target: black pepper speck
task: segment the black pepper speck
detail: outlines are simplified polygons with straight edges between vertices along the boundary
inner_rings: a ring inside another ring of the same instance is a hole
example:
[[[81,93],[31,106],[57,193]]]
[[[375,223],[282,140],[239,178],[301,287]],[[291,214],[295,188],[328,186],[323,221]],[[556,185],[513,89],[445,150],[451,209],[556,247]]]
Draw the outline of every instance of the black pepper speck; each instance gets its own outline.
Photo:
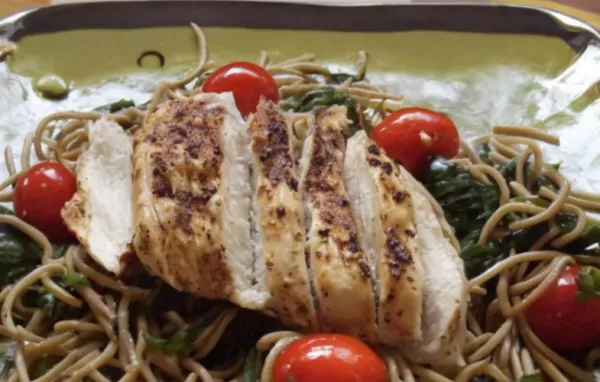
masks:
[[[283,218],[286,214],[285,207],[278,207],[277,210],[277,215],[279,219]]]

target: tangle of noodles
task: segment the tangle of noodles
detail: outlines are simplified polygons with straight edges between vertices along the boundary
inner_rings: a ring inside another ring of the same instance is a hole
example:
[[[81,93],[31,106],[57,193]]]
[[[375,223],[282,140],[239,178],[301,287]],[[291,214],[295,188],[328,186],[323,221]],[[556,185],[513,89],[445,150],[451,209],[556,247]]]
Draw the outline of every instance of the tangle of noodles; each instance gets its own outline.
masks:
[[[0,214],[0,223],[9,224],[26,235],[43,249],[42,264],[13,285],[6,286],[0,293],[1,317],[0,336],[16,341],[14,367],[8,381],[30,381],[79,380],[110,381],[106,369],[118,369],[121,381],[145,380],[149,381],[178,380],[192,382],[242,381],[245,354],[239,353],[217,368],[206,368],[204,360],[226,334],[229,326],[240,312],[238,308],[223,304],[205,309],[201,316],[211,318],[187,355],[178,357],[148,344],[145,334],[164,337],[190,327],[193,314],[189,311],[166,311],[161,317],[145,308],[144,302],[160,292],[117,281],[99,269],[81,247],[71,246],[63,258],[53,259],[51,243],[40,231],[15,217]],[[509,213],[518,213],[527,217],[507,225],[512,232],[544,223],[549,227],[526,252],[515,253],[468,282],[471,303],[468,314],[468,340],[464,349],[467,366],[456,376],[445,375],[424,365],[412,364],[391,349],[377,349],[388,366],[391,381],[470,381],[475,376],[485,374],[499,381],[515,381],[539,368],[553,380],[594,380],[590,368],[600,356],[600,349],[592,349],[586,360],[587,368],[572,363],[550,349],[529,328],[523,316],[524,310],[545,291],[567,265],[577,262],[599,264],[598,260],[584,256],[572,256],[558,251],[579,237],[585,226],[585,210],[600,211],[600,196],[571,190],[570,183],[544,162],[539,142],[558,144],[558,139],[535,128],[512,126],[495,126],[490,136],[479,138],[471,145],[461,141],[461,150],[454,163],[467,169],[475,179],[499,187],[500,206],[483,227],[478,242],[483,246],[490,240],[502,219]],[[364,81],[369,59],[367,52],[359,52],[357,75],[338,85],[332,84],[330,69],[315,62],[316,57],[309,53],[272,65],[267,53],[262,51],[258,62],[273,75],[283,98],[326,86],[333,86],[355,98],[362,115],[368,114],[374,124],[399,107],[402,96],[389,94]],[[60,112],[42,119],[34,133],[25,138],[19,167],[15,162],[11,147],[6,148],[5,157],[9,177],[0,184],[0,202],[11,202],[13,197],[12,185],[29,167],[32,152],[40,160],[55,159],[74,171],[74,162],[87,143],[86,124],[101,117],[99,112]],[[107,118],[128,126],[129,134],[140,126],[145,115],[165,99],[184,98],[202,90],[189,90],[190,83],[211,73],[206,39],[201,29],[192,24],[199,41],[198,66],[179,80],[162,83],[154,92],[146,111],[131,107]],[[256,349],[264,356],[257,359],[261,382],[270,382],[276,356],[302,334],[289,331],[275,331],[265,335],[256,342]],[[24,306],[23,298],[33,284],[42,284],[54,298],[79,311],[78,317],[54,322],[42,309]],[[75,286],[73,294],[51,278],[75,272],[89,278],[92,286]],[[578,222],[571,232],[562,233],[554,220],[560,211],[577,215]],[[33,379],[32,364],[49,355],[57,359],[53,366]],[[508,182],[493,165],[504,165],[512,160],[516,161],[516,179]],[[305,114],[293,114],[295,133],[301,142],[306,133]],[[485,284],[493,279],[497,280],[495,300],[487,302]],[[444,211],[423,186],[419,185],[432,204],[437,215],[443,217]],[[443,230],[457,250],[461,247],[445,220]],[[14,52],[16,44],[2,44],[0,48],[0,59]],[[536,189],[534,182],[542,175],[554,186]],[[474,146],[489,145],[485,160],[476,153]],[[547,207],[527,201],[536,197],[547,201]],[[548,243],[554,250],[542,250]]]

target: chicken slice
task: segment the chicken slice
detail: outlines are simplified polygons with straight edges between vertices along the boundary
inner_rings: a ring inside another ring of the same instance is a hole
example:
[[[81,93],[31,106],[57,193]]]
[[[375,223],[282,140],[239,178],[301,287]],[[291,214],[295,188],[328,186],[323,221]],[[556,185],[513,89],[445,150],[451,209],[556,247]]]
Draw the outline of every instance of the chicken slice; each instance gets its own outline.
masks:
[[[397,167],[368,137],[364,131],[358,131],[348,142],[344,167],[344,180],[351,204],[357,216],[359,237],[364,250],[368,255],[377,279],[376,292],[378,299],[378,325],[380,341],[388,345],[396,345],[402,341],[421,339],[422,285],[422,273],[413,212],[412,185],[401,176]]]
[[[344,163],[345,145],[344,133],[347,128],[346,107],[336,106],[317,113],[310,133],[305,143],[301,160],[302,176],[301,187],[304,194],[306,213],[306,224],[308,228],[307,249],[317,309],[317,314],[320,330],[340,332],[359,337],[368,342],[376,342],[375,299],[372,283],[372,273],[368,258],[359,245],[355,217],[343,183],[342,172]]]
[[[254,309],[262,307],[269,293],[253,283],[252,268],[253,263],[250,224],[251,193],[250,184],[250,153],[248,133],[231,94],[211,94],[203,93],[186,100],[173,100],[160,105],[146,120],[143,127],[135,136],[134,160],[135,233],[133,244],[140,261],[153,274],[160,277],[175,288],[191,293],[198,297],[227,299],[243,307]]]
[[[254,272],[257,283],[262,284],[262,288],[270,290],[272,296],[268,303],[267,309],[277,316],[283,323],[292,327],[315,328],[315,314],[314,303],[310,288],[308,271],[304,252],[305,236],[302,201],[293,158],[292,130],[276,104],[263,98],[259,104],[256,112],[250,119],[248,125],[253,156],[253,211],[256,227]]]
[[[417,237],[421,250],[420,255],[423,268],[423,315],[422,319],[423,333],[422,340],[414,344],[407,344],[402,346],[402,354],[412,362],[431,365],[435,368],[452,373],[464,366],[463,349],[465,343],[467,331],[466,321],[468,296],[466,279],[463,262],[459,255],[444,234],[440,220],[435,213],[431,204],[423,193],[421,185],[404,168],[400,168],[402,176],[410,181],[415,189],[413,196],[414,203],[413,208],[416,219]]]
[[[131,164],[132,140],[117,123],[103,118],[88,124],[87,128],[89,147],[79,156],[76,167],[77,173],[77,191],[73,197],[62,209],[61,215],[66,225],[75,235],[93,259],[108,271],[116,274],[120,273],[122,267],[120,261],[121,257],[128,252],[133,233],[133,224],[131,214],[131,188],[132,168]]]

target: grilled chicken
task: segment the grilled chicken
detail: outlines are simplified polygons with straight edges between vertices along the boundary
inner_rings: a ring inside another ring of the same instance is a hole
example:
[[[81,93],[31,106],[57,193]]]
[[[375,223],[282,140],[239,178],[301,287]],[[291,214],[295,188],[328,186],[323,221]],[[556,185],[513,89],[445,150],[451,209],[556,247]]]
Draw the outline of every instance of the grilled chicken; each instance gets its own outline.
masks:
[[[62,217],[66,225],[75,235],[88,252],[99,264],[112,273],[119,274],[122,268],[120,260],[129,250],[129,244],[132,238],[131,193],[132,168],[131,164],[132,146],[131,139],[117,123],[103,119],[88,123],[87,129],[89,148],[79,156],[77,164],[77,191],[71,200],[65,204],[61,212]]]
[[[416,340],[421,338],[422,287],[422,274],[413,208],[412,185],[402,178],[398,168],[368,137],[365,131],[359,131],[348,141],[344,171],[344,178],[352,206],[358,218],[358,226],[359,238],[370,260],[376,281],[376,293],[378,308],[378,325],[381,342],[391,345],[408,340]]]
[[[466,321],[468,293],[463,261],[457,252],[444,235],[440,219],[435,213],[431,204],[422,192],[418,190],[421,186],[405,169],[401,168],[401,175],[415,186],[416,191],[413,198],[414,202],[413,206],[416,223],[418,243],[421,249],[421,260],[423,267],[423,339],[414,344],[403,346],[403,353],[411,362],[429,364],[436,368],[443,370],[454,371],[465,365],[462,350],[466,339],[467,329]]]
[[[357,227],[354,214],[343,181],[343,168],[346,145],[344,134],[347,127],[346,108],[338,106],[319,112],[316,116],[310,133],[305,142],[301,161],[302,175],[301,186],[306,206],[307,242],[307,249],[316,302],[319,327],[321,331],[340,331],[373,342],[377,341],[375,313],[376,302],[373,287],[373,275],[369,261],[358,240]]]
[[[252,273],[253,263],[253,247],[250,234],[250,213],[251,197],[249,160],[250,148],[245,124],[236,108],[232,95],[200,94],[191,99],[168,101],[147,117],[143,127],[135,136],[133,165],[134,169],[135,229],[133,245],[140,260],[151,273],[162,278],[174,287],[201,297],[227,299],[245,308],[262,308],[269,294],[264,288],[264,283],[255,283]]]
[[[305,231],[303,220],[303,208],[293,155],[293,138],[292,129],[275,103],[263,99],[259,104],[256,113],[249,119],[248,126],[251,141],[253,174],[252,187],[254,191],[252,216],[256,234],[254,252],[255,256],[254,271],[256,282],[272,294],[266,308],[283,322],[293,327],[317,328],[313,298],[311,294],[308,271],[304,253]]]
[[[443,233],[441,222],[422,192],[422,186],[374,145],[363,131],[346,140],[346,108],[337,105],[320,111],[310,118],[310,129],[303,146],[300,163],[296,165],[292,127],[281,110],[271,101],[261,100],[256,112],[245,122],[237,111],[232,94],[202,94],[189,99],[166,101],[150,114],[132,141],[118,125],[103,119],[89,125],[89,148],[78,158],[78,191],[63,210],[63,218],[93,258],[111,272],[121,272],[123,255],[133,248],[143,267],[175,288],[202,298],[227,300],[245,308],[258,310],[276,317],[289,326],[307,331],[342,332],[372,343],[393,346],[412,362],[431,364],[439,368],[455,368],[464,364],[461,351],[466,335],[466,284],[462,261]]]

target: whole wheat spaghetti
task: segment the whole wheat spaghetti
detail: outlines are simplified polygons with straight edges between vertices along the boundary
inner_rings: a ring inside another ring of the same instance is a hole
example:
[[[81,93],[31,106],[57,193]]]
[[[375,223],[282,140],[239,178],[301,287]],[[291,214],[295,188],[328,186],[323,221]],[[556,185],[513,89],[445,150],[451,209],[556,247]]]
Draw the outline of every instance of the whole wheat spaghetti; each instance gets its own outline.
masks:
[[[0,336],[14,344],[14,364],[8,376],[8,381],[113,381],[116,374],[119,381],[242,381],[248,349],[241,347],[218,366],[209,361],[212,351],[228,340],[228,332],[236,318],[243,314],[239,308],[227,304],[202,301],[187,300],[180,310],[153,311],[148,304],[162,292],[157,287],[132,285],[116,279],[99,268],[81,246],[71,246],[62,257],[54,258],[52,244],[38,229],[13,216],[0,215],[0,223],[10,225],[28,237],[43,250],[41,263],[36,269],[0,291],[1,317]],[[472,145],[462,141],[460,153],[452,162],[470,172],[473,178],[498,188],[499,205],[480,232],[477,244],[485,245],[500,232],[514,232],[536,226],[547,227],[530,248],[519,253],[515,252],[468,282],[471,303],[467,319],[469,333],[463,350],[467,365],[455,375],[409,362],[393,349],[377,348],[390,373],[390,381],[471,381],[475,376],[487,375],[498,381],[514,381],[540,370],[553,380],[594,380],[590,370],[600,355],[600,349],[591,350],[584,365],[576,365],[547,347],[528,326],[523,313],[549,286],[569,264],[600,263],[594,258],[570,255],[560,251],[579,238],[586,226],[586,211],[600,211],[600,196],[572,190],[569,181],[544,161],[540,143],[558,145],[558,139],[533,127],[494,126],[490,136],[478,138]],[[13,185],[31,165],[30,155],[39,160],[56,160],[74,172],[77,158],[87,145],[87,124],[104,116],[126,127],[129,134],[142,124],[146,115],[167,99],[186,98],[203,90],[191,87],[195,81],[204,79],[213,71],[205,35],[197,25],[191,24],[199,43],[197,66],[180,79],[159,84],[145,109],[132,107],[113,114],[94,112],[61,112],[45,117],[25,140],[21,158],[15,159],[10,146],[4,151],[9,177],[0,183],[0,202],[13,202]],[[387,93],[366,81],[369,54],[361,51],[358,55],[356,74],[336,84],[330,69],[318,63],[315,55],[308,53],[273,64],[267,52],[261,52],[258,63],[273,75],[282,97],[301,96],[318,89],[332,88],[354,98],[361,120],[380,121],[401,105],[402,96]],[[292,331],[273,331],[262,336],[253,346],[260,355],[254,365],[262,382],[271,382],[275,359],[288,346],[304,334]],[[45,309],[28,306],[25,300],[32,286],[38,286],[70,312],[70,318],[55,320]],[[188,335],[197,327],[203,328],[189,342],[190,350],[182,356],[156,346],[153,339]],[[301,142],[306,135],[308,113],[291,114],[297,139]],[[70,289],[56,279],[73,274],[83,275],[90,282]],[[577,217],[572,231],[563,232],[555,221],[562,212]],[[51,356],[55,362],[40,375],[33,376],[34,365]],[[444,210],[419,182],[417,188],[426,195],[438,216],[443,218]],[[444,233],[459,252],[461,246],[448,223],[442,219]],[[515,162],[515,179],[506,179],[497,166]],[[0,43],[0,60],[15,51],[17,45]],[[487,287],[493,279],[495,283],[494,298],[489,300]],[[487,144],[488,151],[482,156],[477,148]],[[506,225],[507,216],[522,216]],[[546,185],[538,188],[538,179],[547,180]]]

